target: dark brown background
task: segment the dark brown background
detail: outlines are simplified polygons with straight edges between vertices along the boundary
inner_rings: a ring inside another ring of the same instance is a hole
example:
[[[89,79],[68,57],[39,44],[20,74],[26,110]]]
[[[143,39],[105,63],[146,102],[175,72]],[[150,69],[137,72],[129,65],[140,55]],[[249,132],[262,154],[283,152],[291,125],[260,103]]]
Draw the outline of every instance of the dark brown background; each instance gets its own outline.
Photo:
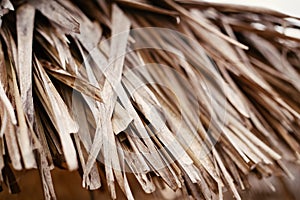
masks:
[[[276,192],[272,192],[262,181],[258,181],[253,177],[249,178],[253,188],[246,192],[241,190],[242,199],[262,199],[267,200],[300,199],[300,167],[295,165],[289,165],[289,166],[295,176],[295,180],[290,180],[287,178],[282,179],[274,177],[269,180],[273,183],[277,190]],[[52,171],[52,175],[56,193],[58,200],[66,200],[70,199],[74,200],[97,199],[111,199],[107,192],[106,184],[102,176],[102,189],[97,191],[89,192],[81,187],[81,176],[76,172],[69,172],[65,170],[57,169]],[[4,191],[0,193],[0,200],[40,200],[44,199],[40,179],[37,170],[30,170],[28,171],[23,171],[15,172],[16,177],[21,188],[22,192],[18,194],[10,195],[7,188],[3,184]],[[179,195],[167,189],[163,189],[162,192],[157,191],[152,194],[145,194],[133,177],[129,175],[130,185],[136,199],[182,199]],[[117,194],[118,199],[125,199],[124,195],[119,190]],[[228,191],[225,194],[225,199],[234,199]]]

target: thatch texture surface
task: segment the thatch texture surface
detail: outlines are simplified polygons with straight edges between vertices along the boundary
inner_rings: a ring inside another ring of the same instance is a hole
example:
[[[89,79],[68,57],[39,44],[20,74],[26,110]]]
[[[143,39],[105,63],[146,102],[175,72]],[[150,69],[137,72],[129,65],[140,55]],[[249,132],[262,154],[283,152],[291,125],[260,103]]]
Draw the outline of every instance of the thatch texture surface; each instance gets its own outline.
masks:
[[[283,33],[286,28],[299,29],[300,24],[298,19],[272,10],[242,6],[217,4],[198,1],[164,0],[67,1],[63,0],[2,0],[0,12],[1,18],[0,41],[0,156],[1,182],[5,183],[11,193],[17,193],[20,189],[15,179],[14,170],[38,169],[45,199],[56,199],[56,189],[50,172],[55,168],[79,172],[84,189],[95,190],[101,188],[113,199],[122,196],[133,200],[137,183],[144,193],[154,193],[167,187],[181,196],[199,199],[222,199],[225,190],[237,199],[241,199],[240,191],[250,188],[248,177],[254,176],[272,189],[272,184],[267,178],[271,176],[285,176],[292,179],[293,175],[287,166],[288,162],[299,163],[300,149],[300,39]]]

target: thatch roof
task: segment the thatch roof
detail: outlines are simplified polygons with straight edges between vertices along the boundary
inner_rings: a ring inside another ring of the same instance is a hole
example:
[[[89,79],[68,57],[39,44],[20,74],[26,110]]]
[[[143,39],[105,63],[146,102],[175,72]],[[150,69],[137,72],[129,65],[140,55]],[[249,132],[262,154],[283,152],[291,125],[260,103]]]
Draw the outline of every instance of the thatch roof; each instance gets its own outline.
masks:
[[[266,9],[243,6],[218,4],[196,1],[167,0],[163,1],[147,0],[84,1],[46,0],[1,0],[0,101],[1,108],[0,157],[1,180],[6,183],[12,193],[19,191],[12,170],[39,168],[46,199],[56,199],[50,172],[55,167],[80,171],[85,189],[96,190],[106,183],[111,197],[116,199],[116,183],[128,199],[134,199],[127,173],[132,173],[147,194],[153,192],[158,184],[165,184],[173,190],[180,190],[183,196],[192,196],[197,199],[221,199],[225,188],[229,189],[236,199],[240,199],[238,189],[247,189],[247,176],[254,173],[259,179],[274,175],[284,175],[293,176],[285,165],[286,161],[298,161],[300,149],[300,92],[300,76],[299,39],[285,34],[285,28],[299,29],[297,18]],[[105,173],[105,180],[100,180],[99,171]]]

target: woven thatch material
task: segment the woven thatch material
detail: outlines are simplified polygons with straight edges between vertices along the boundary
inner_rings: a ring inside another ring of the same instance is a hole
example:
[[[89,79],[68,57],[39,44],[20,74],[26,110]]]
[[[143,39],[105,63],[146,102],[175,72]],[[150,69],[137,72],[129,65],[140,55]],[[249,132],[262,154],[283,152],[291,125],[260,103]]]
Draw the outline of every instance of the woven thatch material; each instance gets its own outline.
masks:
[[[128,173],[132,173],[145,192],[150,193],[164,185],[178,191],[184,196],[192,196],[197,199],[222,199],[222,194],[226,187],[239,200],[238,188],[245,189],[250,186],[247,181],[248,174],[255,174],[259,179],[274,175],[292,175],[285,166],[285,161],[295,161],[299,160],[300,124],[300,76],[299,39],[284,34],[285,28],[300,28],[297,19],[274,11],[255,8],[206,3],[195,1],[168,0],[164,1],[146,0],[87,1],[45,0],[11,1],[1,0],[0,101],[0,117],[1,121],[0,140],[0,157],[1,181],[5,182],[12,193],[19,191],[12,170],[39,168],[46,199],[56,199],[50,172],[55,167],[80,171],[83,187],[94,190],[105,184],[112,198],[116,198],[116,183],[128,199],[133,199]],[[105,174],[105,179],[101,180],[99,173]]]

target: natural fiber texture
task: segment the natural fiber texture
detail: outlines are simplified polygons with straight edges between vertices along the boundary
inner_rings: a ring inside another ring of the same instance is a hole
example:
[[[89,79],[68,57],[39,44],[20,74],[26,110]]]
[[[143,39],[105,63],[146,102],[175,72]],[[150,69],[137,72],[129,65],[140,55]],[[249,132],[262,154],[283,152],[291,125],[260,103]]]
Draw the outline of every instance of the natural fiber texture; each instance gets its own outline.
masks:
[[[55,167],[80,171],[84,187],[92,190],[100,188],[102,184],[107,184],[110,195],[115,200],[117,183],[128,199],[134,199],[127,176],[132,172],[146,194],[165,184],[173,190],[180,190],[182,196],[192,196],[196,199],[221,199],[225,188],[229,189],[236,199],[241,199],[238,190],[250,187],[247,181],[248,174],[255,174],[259,178],[265,178],[271,175],[292,175],[285,166],[286,161],[299,161],[300,143],[300,57],[300,39],[288,36],[283,32],[287,28],[299,29],[299,22],[292,17],[274,11],[256,8],[181,0],[139,0],[93,1],[39,0],[17,1],[1,0],[0,99],[0,117],[1,121],[0,140],[0,157],[1,181],[6,183],[12,193],[19,192],[12,170],[39,168],[45,199],[56,199],[50,171]],[[99,172],[105,173],[106,179],[100,180]]]

